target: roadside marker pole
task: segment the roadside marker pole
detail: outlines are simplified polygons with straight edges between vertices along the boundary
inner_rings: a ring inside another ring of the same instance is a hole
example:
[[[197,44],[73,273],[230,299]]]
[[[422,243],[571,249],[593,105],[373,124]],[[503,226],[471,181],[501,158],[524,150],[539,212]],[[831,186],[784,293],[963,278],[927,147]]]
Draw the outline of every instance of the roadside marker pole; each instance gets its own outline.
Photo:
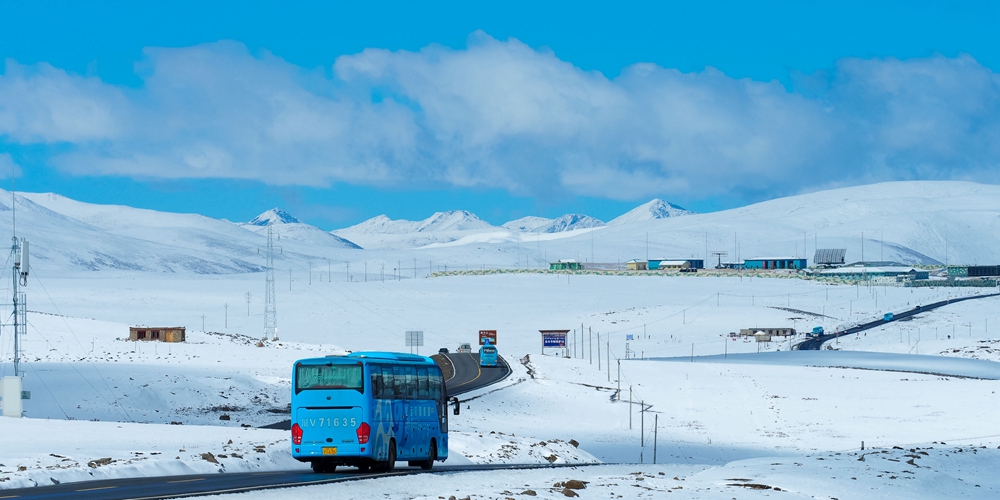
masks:
[[[632,388],[630,385],[629,388],[630,393],[629,400],[629,427],[630,431],[632,428],[632,419],[633,411],[632,404],[633,406],[632,392]]]
[[[653,464],[657,464],[657,446],[658,440],[657,442],[658,426],[658,414],[654,416],[654,441],[653,460]]]
[[[644,401],[640,401],[641,428],[641,440],[640,438],[641,445],[644,449],[644,414],[645,410]]]

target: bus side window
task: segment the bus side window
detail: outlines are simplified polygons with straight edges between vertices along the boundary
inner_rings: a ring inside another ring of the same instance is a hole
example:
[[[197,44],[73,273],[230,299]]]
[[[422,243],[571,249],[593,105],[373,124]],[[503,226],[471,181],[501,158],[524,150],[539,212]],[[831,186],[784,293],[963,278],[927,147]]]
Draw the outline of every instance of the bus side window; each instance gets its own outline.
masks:
[[[439,400],[443,398],[442,391],[442,376],[439,370],[431,369],[429,377],[429,391],[430,393],[429,397],[434,400]]]
[[[394,399],[394,377],[391,365],[389,366],[381,365],[382,383],[381,382],[382,399]]]
[[[370,384],[373,398],[377,399],[382,398],[382,385],[381,368],[379,365],[371,364],[369,366],[370,379],[371,383]]]
[[[417,395],[417,391],[416,389],[417,383],[416,370],[414,366],[406,366],[406,399],[416,399]]]
[[[405,399],[405,369],[401,366],[393,366],[393,391],[394,399]]]
[[[417,367],[417,398],[423,400],[429,399],[428,382],[428,369],[424,367]]]

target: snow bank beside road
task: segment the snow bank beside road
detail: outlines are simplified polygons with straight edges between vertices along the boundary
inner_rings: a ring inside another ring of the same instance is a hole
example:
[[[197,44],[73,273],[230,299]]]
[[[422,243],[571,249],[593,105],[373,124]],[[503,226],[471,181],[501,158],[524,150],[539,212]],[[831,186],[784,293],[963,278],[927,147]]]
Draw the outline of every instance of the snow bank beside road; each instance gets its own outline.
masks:
[[[286,432],[260,429],[203,426],[142,424],[3,418],[0,428],[5,435],[22,436],[18,439],[6,439],[0,453],[0,489],[50,485],[58,483],[98,479],[226,472],[239,472],[309,468],[291,457]]]

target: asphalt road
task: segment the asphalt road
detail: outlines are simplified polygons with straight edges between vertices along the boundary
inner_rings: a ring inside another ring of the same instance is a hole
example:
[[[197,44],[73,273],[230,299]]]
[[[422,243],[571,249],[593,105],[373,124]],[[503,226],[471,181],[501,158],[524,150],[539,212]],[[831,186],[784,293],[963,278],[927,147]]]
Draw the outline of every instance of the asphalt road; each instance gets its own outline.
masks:
[[[90,500],[129,500],[175,498],[212,494],[229,493],[284,487],[347,481],[377,477],[383,474],[362,473],[353,468],[344,468],[345,472],[321,474],[301,470],[245,473],[234,473],[132,478],[88,481],[20,489],[0,490],[0,499],[37,500],[73,499]],[[479,367],[479,353],[452,353],[432,356],[446,375],[446,390],[450,398],[499,382],[511,374],[509,367],[501,356],[497,367]],[[453,471],[529,468],[538,466],[446,466],[435,464],[436,471]],[[426,472],[418,468],[399,467],[392,475],[406,475]],[[286,430],[290,429],[290,421],[286,420],[265,427]]]
[[[559,467],[547,464],[448,466],[436,465],[432,471],[424,471],[417,467],[400,467],[391,474],[362,473],[353,468],[345,468],[343,472],[320,474],[302,470],[265,472],[212,474],[150,477],[87,481],[31,488],[0,490],[0,499],[37,500],[145,500],[179,498],[215,494],[231,493],[369,479],[390,475],[397,476],[483,470],[554,468]]]
[[[851,335],[893,322],[901,320],[951,304],[968,300],[972,300],[1000,296],[1000,293],[992,293],[994,294],[976,295],[936,302],[923,306],[917,306],[910,310],[898,313],[893,313],[893,317],[888,321],[881,319],[862,324],[840,332],[835,332],[806,340],[794,346],[795,350],[819,350],[825,342],[835,339],[841,336]]]
[[[438,355],[432,356],[439,365],[449,363],[453,368],[454,376],[446,380],[446,389],[449,397],[453,397],[494,384],[504,379],[511,374],[511,370],[502,356],[498,358],[498,363],[496,367],[479,367],[479,353],[452,353],[445,355]],[[447,373],[448,368],[442,365],[442,370]]]

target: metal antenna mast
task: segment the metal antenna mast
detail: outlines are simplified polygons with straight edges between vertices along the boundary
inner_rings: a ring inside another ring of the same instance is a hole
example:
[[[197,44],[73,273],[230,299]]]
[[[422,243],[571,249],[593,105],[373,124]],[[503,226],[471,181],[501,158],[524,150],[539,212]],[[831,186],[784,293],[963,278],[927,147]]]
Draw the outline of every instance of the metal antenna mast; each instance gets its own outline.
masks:
[[[21,376],[20,366],[20,337],[26,333],[26,297],[24,292],[19,291],[19,286],[26,286],[28,273],[28,241],[19,241],[14,235],[11,252],[13,256],[13,296],[14,356],[13,361],[15,378]]]
[[[721,261],[721,257],[725,256],[729,253],[726,251],[712,251],[710,255],[717,256],[718,259],[716,269],[718,269],[722,268]]]
[[[266,278],[265,301],[265,317],[263,339],[267,339],[278,340],[277,332],[274,271],[273,254],[274,249],[272,235],[272,224],[269,222],[267,227],[268,231],[267,237],[266,258]]]
[[[12,227],[12,235],[11,259],[13,263],[12,278],[14,345],[13,359],[14,371],[14,377],[4,377],[1,384],[3,397],[2,406],[2,412],[4,416],[19,418],[22,413],[22,403],[21,399],[25,397],[21,390],[23,374],[20,369],[20,337],[26,333],[26,301],[25,294],[18,289],[22,286],[26,286],[30,267],[28,257],[28,242],[24,240],[19,240],[16,235],[16,221]],[[12,211],[15,210],[16,198],[12,184]]]

